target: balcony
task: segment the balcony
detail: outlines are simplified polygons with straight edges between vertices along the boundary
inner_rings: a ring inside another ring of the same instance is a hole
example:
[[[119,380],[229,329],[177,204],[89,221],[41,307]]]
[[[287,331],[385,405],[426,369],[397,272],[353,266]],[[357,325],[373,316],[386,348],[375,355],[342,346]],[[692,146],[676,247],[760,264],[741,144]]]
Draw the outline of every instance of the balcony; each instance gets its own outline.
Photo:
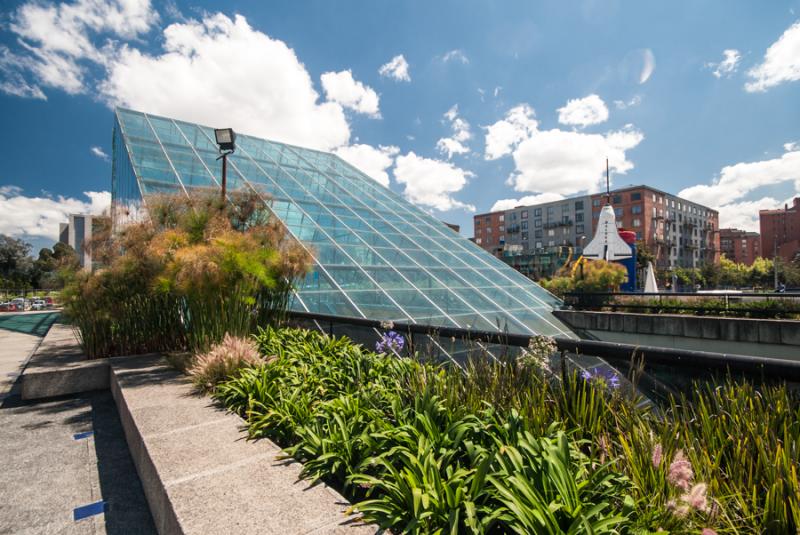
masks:
[[[562,221],[552,222],[546,222],[542,225],[544,229],[549,229],[561,227],[568,227],[573,225],[573,220]]]

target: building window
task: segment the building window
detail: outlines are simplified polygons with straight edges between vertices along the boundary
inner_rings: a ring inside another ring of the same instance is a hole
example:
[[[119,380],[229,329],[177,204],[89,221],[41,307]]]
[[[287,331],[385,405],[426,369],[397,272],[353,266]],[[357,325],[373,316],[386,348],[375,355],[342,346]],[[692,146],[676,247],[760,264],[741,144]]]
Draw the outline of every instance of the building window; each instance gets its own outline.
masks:
[[[501,214],[499,217],[499,221],[502,222],[504,222],[504,214]]]
[[[550,229],[549,228],[547,236],[548,235],[549,236],[554,236],[555,234],[555,233],[554,229]]]
[[[641,214],[642,212],[642,205],[634,205],[631,210],[633,214]]]
[[[632,221],[633,227],[639,227],[641,226],[641,222],[640,219],[633,219],[633,223]]]
[[[499,232],[501,232],[501,233],[505,231],[504,225],[500,225],[499,228]]]
[[[575,210],[578,211],[582,210],[584,209],[584,205],[583,201],[576,201],[575,204]]]
[[[547,209],[547,214],[550,215],[554,214],[554,207],[552,206],[548,206]]]
[[[551,247],[555,245],[555,242],[552,240],[551,239],[548,243],[549,246]]]
[[[637,201],[641,200],[641,193],[637,192],[631,194],[631,201]]]
[[[543,236],[542,230],[535,230],[535,238],[542,238]]]
[[[528,217],[528,211],[526,210],[521,212],[521,218],[523,219],[527,219]]]
[[[480,226],[481,221],[478,218],[477,220],[476,218],[475,223],[476,226]]]
[[[578,222],[583,222],[584,220],[584,214],[582,213],[576,213],[575,217],[575,221]]]
[[[618,229],[622,228],[622,221],[618,220],[616,222],[616,226]]]
[[[491,217],[485,217],[485,222],[486,224],[490,224],[491,222]]]
[[[482,243],[482,239],[480,238],[476,238],[476,243],[480,245]]]
[[[592,204],[593,207],[597,207],[601,206],[601,200],[599,199],[593,199]]]
[[[537,208],[535,209],[534,210],[534,217],[541,217],[542,213],[542,212],[541,208]]]
[[[522,221],[521,224],[521,229],[524,231],[528,230],[528,222],[526,221]]]
[[[535,246],[537,250],[542,248],[542,242],[536,242]]]
[[[562,208],[562,213],[567,212],[569,212],[569,205],[567,204],[563,204],[561,208]]]
[[[614,209],[615,215],[618,218],[623,217],[624,213],[624,209],[620,207],[621,208],[616,208]]]
[[[540,228],[542,225],[542,223],[540,219],[535,219],[534,222],[534,227],[536,228]]]
[[[511,215],[511,219],[512,221],[517,219],[517,215],[516,212],[513,212]]]
[[[528,239],[528,234],[527,232],[523,232],[522,235],[522,240],[527,241]]]
[[[642,233],[640,232],[636,232],[636,239],[638,240],[642,240]]]
[[[584,225],[580,224],[578,225],[576,225],[576,234],[583,234],[584,230]]]
[[[612,200],[613,204],[619,204],[623,202],[622,197],[622,195],[614,195]]]
[[[568,224],[570,222],[569,215],[563,215],[562,218],[562,223]]]

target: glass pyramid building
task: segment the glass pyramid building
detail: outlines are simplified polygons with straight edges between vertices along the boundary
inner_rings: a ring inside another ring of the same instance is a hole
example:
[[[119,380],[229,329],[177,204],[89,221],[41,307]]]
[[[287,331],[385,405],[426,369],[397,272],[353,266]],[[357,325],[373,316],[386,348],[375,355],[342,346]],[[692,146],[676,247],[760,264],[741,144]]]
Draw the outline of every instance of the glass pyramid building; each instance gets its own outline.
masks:
[[[262,194],[272,213],[284,223],[291,234],[307,246],[316,261],[313,269],[297,286],[290,306],[294,310],[348,317],[418,323],[426,325],[505,331],[518,334],[575,335],[551,313],[561,302],[545,290],[446,225],[334,155],[243,135],[237,135],[237,152],[228,158],[228,188],[249,188]],[[123,224],[127,218],[140,218],[149,194],[188,194],[195,188],[219,187],[221,168],[212,128],[124,109],[116,109],[113,143],[112,207],[115,224]]]

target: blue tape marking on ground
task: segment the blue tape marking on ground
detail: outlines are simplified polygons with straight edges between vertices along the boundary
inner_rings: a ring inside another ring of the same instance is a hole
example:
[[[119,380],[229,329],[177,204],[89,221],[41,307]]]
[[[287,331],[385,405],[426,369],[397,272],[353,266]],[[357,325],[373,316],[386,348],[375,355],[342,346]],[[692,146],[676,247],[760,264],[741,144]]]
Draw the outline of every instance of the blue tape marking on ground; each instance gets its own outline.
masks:
[[[80,440],[86,438],[87,438],[93,435],[93,431],[88,431],[86,432],[78,433],[73,435],[74,440]]]
[[[105,512],[106,504],[104,501],[99,501],[94,503],[75,508],[73,512],[74,520],[76,521],[92,516]]]

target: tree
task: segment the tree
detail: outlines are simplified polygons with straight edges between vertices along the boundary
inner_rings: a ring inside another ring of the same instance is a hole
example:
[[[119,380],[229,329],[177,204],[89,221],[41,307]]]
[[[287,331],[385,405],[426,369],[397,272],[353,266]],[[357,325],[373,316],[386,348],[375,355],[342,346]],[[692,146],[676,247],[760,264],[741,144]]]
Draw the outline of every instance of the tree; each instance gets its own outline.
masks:
[[[30,279],[33,266],[33,262],[29,255],[31,250],[31,245],[19,239],[13,238],[4,234],[0,234],[0,276],[3,286],[10,287],[16,289],[22,289],[30,287],[31,283]]]
[[[33,268],[31,272],[31,285],[36,288],[53,289],[59,288],[63,286],[63,278],[61,272],[65,269],[73,270],[79,268],[79,259],[77,254],[72,247],[64,243],[58,242],[51,248],[44,248],[40,250],[38,258],[33,263]]]

